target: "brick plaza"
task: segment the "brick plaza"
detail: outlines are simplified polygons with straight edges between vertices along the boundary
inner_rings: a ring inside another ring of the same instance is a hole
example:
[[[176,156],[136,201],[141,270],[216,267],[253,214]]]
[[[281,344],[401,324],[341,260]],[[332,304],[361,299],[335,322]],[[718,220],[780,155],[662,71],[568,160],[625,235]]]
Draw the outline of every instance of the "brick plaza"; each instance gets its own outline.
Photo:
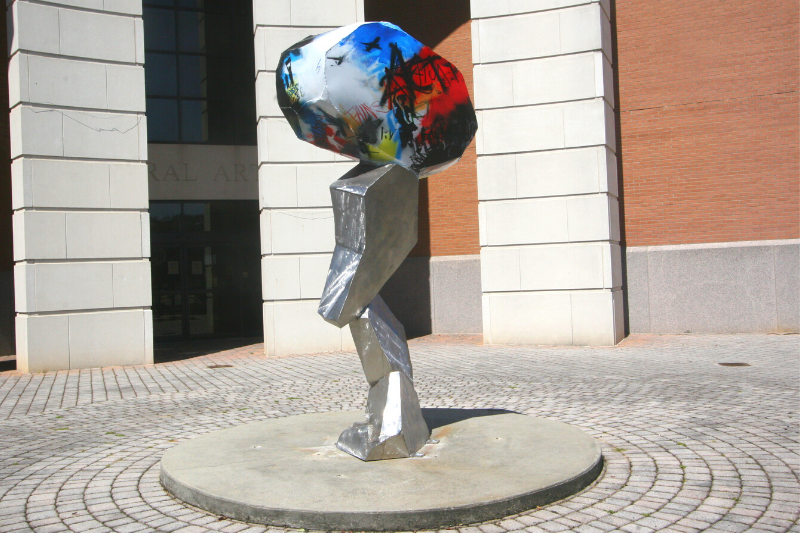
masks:
[[[461,533],[544,532],[573,531],[584,533],[623,531],[628,533],[717,531],[722,532],[800,532],[800,439],[798,435],[798,335],[639,335],[612,348],[483,346],[475,336],[424,337],[410,342],[422,407],[505,409],[575,424],[599,440],[607,467],[597,482],[581,493],[552,505],[481,525],[457,528]],[[160,455],[175,444],[208,432],[258,420],[314,412],[363,409],[367,387],[355,352],[265,358],[260,343],[152,365],[28,374],[0,371],[0,531],[71,532],[262,532],[270,528],[235,522],[189,507],[165,493],[158,481]],[[722,366],[718,363],[747,363],[751,366]]]

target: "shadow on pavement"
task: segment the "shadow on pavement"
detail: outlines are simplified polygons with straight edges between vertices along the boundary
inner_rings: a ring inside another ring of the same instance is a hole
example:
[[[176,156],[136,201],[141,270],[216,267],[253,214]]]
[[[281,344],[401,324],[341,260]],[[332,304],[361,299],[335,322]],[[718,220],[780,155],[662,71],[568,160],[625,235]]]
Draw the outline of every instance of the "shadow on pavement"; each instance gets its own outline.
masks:
[[[156,343],[154,346],[154,363],[163,363],[182,360],[223,351],[251,345],[263,342],[263,337],[249,337],[245,338],[205,339],[200,340],[180,341]]]
[[[423,416],[430,430],[472,418],[495,415],[516,413],[517,412],[501,409],[461,409],[455,408],[451,409],[445,408],[422,408]]]

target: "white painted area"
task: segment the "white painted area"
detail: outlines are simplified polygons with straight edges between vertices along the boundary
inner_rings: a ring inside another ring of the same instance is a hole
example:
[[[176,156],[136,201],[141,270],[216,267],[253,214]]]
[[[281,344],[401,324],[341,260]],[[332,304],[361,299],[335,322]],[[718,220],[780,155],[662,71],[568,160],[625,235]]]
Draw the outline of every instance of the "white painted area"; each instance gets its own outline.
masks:
[[[275,82],[275,71],[281,52],[306,37],[363,20],[363,0],[254,0],[254,33],[258,135],[258,196],[261,209],[262,282],[264,302],[265,353],[280,355],[332,351],[354,348],[349,328],[338,329],[325,321],[316,313],[335,242],[329,185],[355,165],[349,159],[318,148],[297,139],[277,105]]]
[[[471,0],[475,91],[479,128],[477,137],[479,214],[484,341],[488,343],[614,345],[623,337],[618,191],[616,167],[613,80],[608,2],[583,2],[571,0]]]
[[[147,169],[147,153],[141,0],[58,0],[44,4],[18,0],[10,6],[9,81],[12,165],[17,353],[18,369],[28,372],[145,363],[153,361]]]

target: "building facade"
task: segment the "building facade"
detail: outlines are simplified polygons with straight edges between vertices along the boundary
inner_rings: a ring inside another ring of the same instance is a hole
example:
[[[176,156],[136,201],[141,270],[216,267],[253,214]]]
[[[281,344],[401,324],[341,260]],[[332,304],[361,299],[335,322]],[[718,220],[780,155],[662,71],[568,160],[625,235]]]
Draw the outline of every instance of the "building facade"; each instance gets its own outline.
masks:
[[[350,333],[328,325],[315,313],[335,241],[328,185],[354,165],[351,161],[297,140],[282,115],[275,96],[275,70],[281,51],[307,36],[363,20],[393,21],[457,65],[468,83],[479,120],[478,135],[458,165],[421,181],[419,244],[381,293],[411,334],[482,333],[485,343],[503,344],[614,345],[628,333],[800,331],[800,178],[798,115],[798,5],[787,1],[732,6],[710,1],[673,3],[572,0],[488,1],[252,0],[13,0],[7,10],[9,120],[0,129],[7,167],[0,199],[2,243],[0,253],[0,350],[16,354],[18,369],[29,372],[152,362],[154,342],[224,336],[264,336],[266,354],[280,355],[353,349]]]

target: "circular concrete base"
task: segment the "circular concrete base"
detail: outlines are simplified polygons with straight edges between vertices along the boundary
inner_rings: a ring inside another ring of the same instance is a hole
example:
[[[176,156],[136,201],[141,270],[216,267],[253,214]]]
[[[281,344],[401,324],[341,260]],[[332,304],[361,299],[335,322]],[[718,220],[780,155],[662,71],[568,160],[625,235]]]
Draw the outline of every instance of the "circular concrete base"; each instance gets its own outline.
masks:
[[[499,518],[561,499],[577,492],[593,482],[602,470],[602,456],[597,442],[581,430],[566,424],[503,411],[444,409],[424,409],[425,417],[438,444],[427,444],[421,451],[424,457],[366,462],[345,454],[334,446],[340,432],[364,416],[357,412],[339,412],[279,418],[214,432],[188,441],[167,451],[161,461],[161,482],[166,489],[184,502],[220,515],[247,522],[320,530],[403,530],[432,529]]]

